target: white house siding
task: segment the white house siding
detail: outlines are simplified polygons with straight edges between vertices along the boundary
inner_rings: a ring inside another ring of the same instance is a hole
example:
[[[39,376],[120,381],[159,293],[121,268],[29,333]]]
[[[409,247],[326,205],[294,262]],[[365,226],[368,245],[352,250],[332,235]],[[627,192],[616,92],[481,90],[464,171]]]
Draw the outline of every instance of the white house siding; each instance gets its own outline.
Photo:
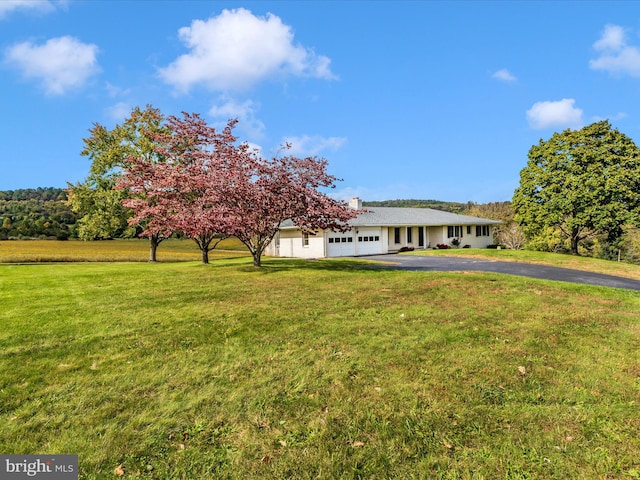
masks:
[[[443,228],[443,235],[445,239],[444,243],[451,245],[451,243],[455,238],[459,238],[460,242],[459,247],[468,245],[472,248],[484,248],[493,243],[493,227],[490,225],[461,225],[461,234],[456,237],[455,232],[449,232],[448,226]],[[449,233],[453,233],[454,237],[449,237]]]
[[[428,227],[427,232],[427,237],[428,241],[427,244],[428,248],[435,248],[439,244],[448,243],[446,237],[447,231],[447,227],[438,226],[436,227]]]
[[[308,240],[308,245],[304,245],[304,241],[300,230],[281,230],[279,234],[279,242],[276,240],[276,247],[272,247],[273,241],[267,253],[282,257],[313,258],[319,258],[327,256],[325,251],[324,242],[324,238],[321,232],[315,235],[309,235]]]
[[[388,243],[388,250],[393,252],[397,251],[401,248],[406,245],[406,229],[402,227],[389,227],[387,229]],[[396,236],[396,228],[397,228],[400,236]]]
[[[442,238],[441,227],[413,226],[402,226],[400,227],[390,227],[386,229],[389,241],[389,243],[387,251],[397,251],[404,247],[411,247],[415,249],[424,249],[429,248],[431,237]],[[396,243],[396,228],[399,229],[400,235],[399,242]]]

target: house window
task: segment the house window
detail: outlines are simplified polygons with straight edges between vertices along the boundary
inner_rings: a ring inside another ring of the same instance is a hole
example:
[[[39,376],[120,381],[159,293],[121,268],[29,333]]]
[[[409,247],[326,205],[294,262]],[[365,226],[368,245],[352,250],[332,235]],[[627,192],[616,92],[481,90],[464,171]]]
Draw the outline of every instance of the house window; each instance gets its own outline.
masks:
[[[334,243],[334,239],[331,237],[328,238],[328,243]]]
[[[380,237],[378,236],[376,236],[374,237],[375,241],[379,241],[380,239]]]
[[[469,226],[467,226],[467,235],[471,235],[472,231],[472,228],[469,224]]]
[[[407,230],[407,243],[412,243],[412,232],[413,228],[412,227],[408,227]]]
[[[400,229],[399,227],[395,227],[394,230],[394,242],[399,245],[401,236],[400,235]]]
[[[476,226],[476,235],[477,237],[482,236],[490,236],[490,229],[488,225],[484,225],[480,226]]]
[[[309,234],[304,232],[302,234],[302,243],[303,247],[308,247],[309,245]]]
[[[447,234],[448,238],[453,238],[462,237],[462,232],[463,230],[461,226],[448,226],[447,229]]]

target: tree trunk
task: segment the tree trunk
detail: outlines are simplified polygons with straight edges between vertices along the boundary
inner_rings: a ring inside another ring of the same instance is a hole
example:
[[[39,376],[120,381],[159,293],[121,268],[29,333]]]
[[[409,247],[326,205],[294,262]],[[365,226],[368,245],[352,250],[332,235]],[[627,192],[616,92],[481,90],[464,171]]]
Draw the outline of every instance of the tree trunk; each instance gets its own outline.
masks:
[[[206,265],[207,264],[209,264],[209,252],[208,248],[203,248],[201,249],[202,255],[202,263]]]
[[[571,237],[571,254],[574,255],[579,255],[578,249],[579,237],[576,235],[575,235]]]
[[[258,253],[253,253],[253,265],[256,267],[260,267],[261,265],[261,255]]]
[[[151,236],[150,239],[150,243],[149,262],[153,263],[157,262],[157,249],[160,242],[159,242],[155,236]]]

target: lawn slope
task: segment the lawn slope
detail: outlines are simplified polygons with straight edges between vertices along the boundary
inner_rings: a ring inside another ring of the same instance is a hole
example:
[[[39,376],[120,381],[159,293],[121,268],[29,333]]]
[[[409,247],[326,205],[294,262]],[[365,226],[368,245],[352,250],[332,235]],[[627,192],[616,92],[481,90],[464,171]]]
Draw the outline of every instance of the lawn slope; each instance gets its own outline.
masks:
[[[579,479],[640,477],[640,296],[636,292],[479,273],[424,273],[360,270],[354,260],[314,261],[267,259],[259,270],[246,258],[216,261],[206,267],[197,263],[99,263],[0,265],[0,451],[4,453],[78,453],[82,479],[116,478],[115,469],[126,478],[191,479],[224,478],[486,478]]]

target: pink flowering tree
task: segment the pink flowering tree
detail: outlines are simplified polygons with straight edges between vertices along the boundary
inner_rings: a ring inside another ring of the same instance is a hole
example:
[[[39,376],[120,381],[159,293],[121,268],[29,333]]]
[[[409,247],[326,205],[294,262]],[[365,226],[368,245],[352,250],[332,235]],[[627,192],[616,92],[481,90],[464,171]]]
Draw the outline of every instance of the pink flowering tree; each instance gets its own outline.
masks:
[[[133,198],[126,201],[126,205],[134,210],[133,222],[140,217],[151,218],[143,235],[150,235],[162,232],[181,232],[196,243],[202,254],[203,263],[209,263],[209,253],[223,239],[227,237],[227,219],[220,195],[228,173],[229,157],[234,155],[236,138],[231,134],[236,121],[231,121],[221,133],[209,126],[196,114],[183,113],[183,118],[172,116],[166,121],[170,132],[155,136],[157,151],[165,160],[161,163],[151,163],[140,157],[130,157],[127,170],[119,186],[135,194]]]
[[[255,266],[260,266],[265,249],[277,233],[282,222],[288,219],[307,232],[325,229],[344,231],[349,228],[347,222],[359,213],[345,203],[333,199],[319,189],[334,188],[337,179],[327,173],[327,161],[315,157],[299,158],[292,156],[268,159],[262,158],[245,143],[239,144],[232,131],[238,120],[231,120],[221,132],[210,127],[196,114],[183,114],[183,118],[168,117],[169,134],[156,135],[157,151],[165,161],[161,163],[151,163],[140,157],[131,159],[119,187],[129,189],[133,195],[125,204],[135,211],[131,222],[147,217],[145,235],[178,231],[195,241],[202,253],[203,263],[208,263],[208,254],[222,238],[236,236],[251,252]]]
[[[359,212],[348,207],[347,203],[335,200],[319,190],[321,188],[334,188],[337,178],[327,173],[327,161],[314,157],[300,158],[289,156],[267,160],[250,153],[245,146],[243,153],[243,168],[234,169],[235,180],[232,188],[227,188],[223,196],[229,215],[230,223],[227,233],[236,237],[246,246],[252,255],[254,266],[260,266],[262,257],[266,248],[278,232],[281,223],[286,220],[290,220],[304,231],[311,233],[321,229],[344,231],[349,229],[347,222],[357,216]]]

